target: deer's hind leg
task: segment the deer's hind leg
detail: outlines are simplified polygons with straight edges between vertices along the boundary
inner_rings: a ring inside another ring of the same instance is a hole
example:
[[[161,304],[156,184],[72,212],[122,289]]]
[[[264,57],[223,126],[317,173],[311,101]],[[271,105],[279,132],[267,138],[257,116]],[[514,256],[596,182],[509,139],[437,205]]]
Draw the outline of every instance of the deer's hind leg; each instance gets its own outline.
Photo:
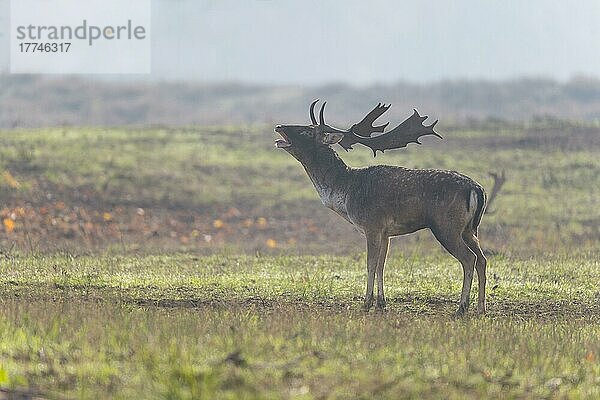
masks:
[[[476,263],[475,267],[477,272],[478,280],[478,308],[477,310],[479,314],[484,314],[486,310],[485,292],[486,290],[486,274],[487,260],[481,248],[475,231],[465,231],[463,234],[463,238],[465,242],[476,255]]]
[[[463,281],[459,307],[455,314],[458,316],[462,316],[468,309],[469,305],[470,293],[476,260],[476,255],[463,240],[461,233],[446,232],[435,230],[433,232],[436,238],[449,253],[457,259],[461,263],[463,270]]]

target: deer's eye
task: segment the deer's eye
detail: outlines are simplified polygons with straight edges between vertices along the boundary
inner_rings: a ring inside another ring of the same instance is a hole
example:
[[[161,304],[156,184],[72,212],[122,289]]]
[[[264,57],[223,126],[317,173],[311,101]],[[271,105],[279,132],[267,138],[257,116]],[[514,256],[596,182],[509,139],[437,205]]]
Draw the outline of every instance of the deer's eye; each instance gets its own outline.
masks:
[[[309,137],[313,137],[314,136],[314,132],[311,130],[305,130],[300,133],[301,135],[305,135]]]

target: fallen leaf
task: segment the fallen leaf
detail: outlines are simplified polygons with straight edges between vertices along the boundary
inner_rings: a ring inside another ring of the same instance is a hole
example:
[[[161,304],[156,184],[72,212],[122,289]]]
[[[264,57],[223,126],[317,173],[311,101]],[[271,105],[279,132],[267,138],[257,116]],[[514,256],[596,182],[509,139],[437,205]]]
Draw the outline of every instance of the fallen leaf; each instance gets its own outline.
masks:
[[[11,188],[15,188],[15,189],[20,187],[20,183],[16,180],[8,170],[5,170],[2,176],[4,180]]]
[[[11,233],[14,229],[15,227],[15,223],[12,219],[8,218],[4,218],[6,219],[3,219],[3,224],[5,229],[7,233]]]

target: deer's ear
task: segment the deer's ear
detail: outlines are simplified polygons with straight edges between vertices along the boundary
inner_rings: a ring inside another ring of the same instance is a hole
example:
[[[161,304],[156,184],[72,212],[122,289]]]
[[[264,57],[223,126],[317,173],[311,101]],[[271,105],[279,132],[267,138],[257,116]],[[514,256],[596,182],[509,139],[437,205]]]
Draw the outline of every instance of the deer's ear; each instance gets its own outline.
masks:
[[[339,132],[326,132],[324,135],[323,139],[323,143],[329,145],[335,144],[339,142],[343,139],[344,135],[343,133]]]

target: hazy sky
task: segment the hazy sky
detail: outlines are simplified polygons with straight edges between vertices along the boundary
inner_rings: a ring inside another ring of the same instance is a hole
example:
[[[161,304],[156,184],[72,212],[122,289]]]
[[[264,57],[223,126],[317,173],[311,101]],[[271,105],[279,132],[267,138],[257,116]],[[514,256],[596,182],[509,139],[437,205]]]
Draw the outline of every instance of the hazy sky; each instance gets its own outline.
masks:
[[[540,76],[565,79],[577,74],[600,76],[600,1],[505,0],[501,1],[460,0],[444,1],[341,0],[337,1],[242,0],[153,0],[153,78],[210,81],[241,81],[263,83],[319,84],[332,81],[358,84],[383,83],[401,80],[424,82],[443,79],[474,78],[502,79],[523,76]],[[6,47],[6,26],[2,26],[0,42]],[[5,15],[0,15],[0,25],[9,22]],[[6,6],[9,0],[0,0],[0,6]],[[6,51],[2,55],[6,64]]]

